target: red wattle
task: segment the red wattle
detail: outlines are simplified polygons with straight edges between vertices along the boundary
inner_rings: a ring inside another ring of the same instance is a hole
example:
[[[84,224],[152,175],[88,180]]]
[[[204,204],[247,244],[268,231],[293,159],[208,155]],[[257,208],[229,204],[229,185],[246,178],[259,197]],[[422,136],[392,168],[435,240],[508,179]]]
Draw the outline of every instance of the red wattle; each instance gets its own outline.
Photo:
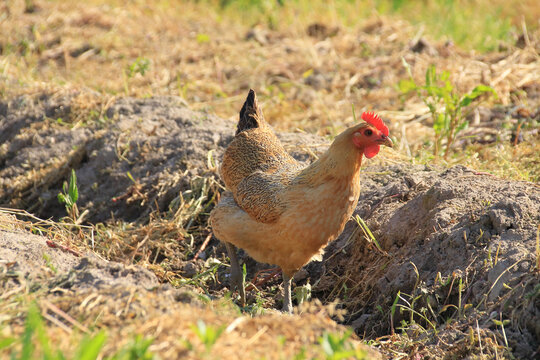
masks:
[[[367,159],[374,157],[379,152],[380,148],[380,146],[378,145],[371,145],[369,146],[364,148],[364,154]]]

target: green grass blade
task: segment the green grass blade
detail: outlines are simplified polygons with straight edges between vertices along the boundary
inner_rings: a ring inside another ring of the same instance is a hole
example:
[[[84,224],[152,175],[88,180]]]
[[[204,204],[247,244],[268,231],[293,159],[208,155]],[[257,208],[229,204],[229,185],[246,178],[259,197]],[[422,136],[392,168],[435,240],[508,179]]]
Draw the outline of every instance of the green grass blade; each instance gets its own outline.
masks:
[[[95,335],[91,337],[86,337],[82,340],[78,349],[77,354],[73,359],[82,360],[93,360],[97,359],[106,339],[106,335],[104,331],[100,331]]]
[[[69,196],[73,204],[75,204],[78,199],[78,190],[76,182],[77,182],[76,174],[74,170],[72,168],[71,176],[69,184]]]
[[[17,341],[15,340],[17,339],[9,337],[7,338],[0,339],[0,350],[4,349],[8,347]]]
[[[364,233],[365,236],[367,240],[374,243],[378,250],[383,251],[383,249],[382,248],[369,228],[362,218],[358,215],[356,215],[355,220]]]

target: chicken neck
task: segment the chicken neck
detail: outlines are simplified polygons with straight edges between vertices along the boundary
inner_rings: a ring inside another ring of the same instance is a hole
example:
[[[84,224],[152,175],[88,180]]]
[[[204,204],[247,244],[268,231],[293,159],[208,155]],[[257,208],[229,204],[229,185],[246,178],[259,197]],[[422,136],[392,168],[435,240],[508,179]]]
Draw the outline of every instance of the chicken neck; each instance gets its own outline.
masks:
[[[301,171],[298,177],[299,183],[314,187],[334,181],[345,182],[352,181],[354,177],[358,176],[362,162],[363,150],[355,147],[351,142],[344,141],[345,139],[338,137],[327,151],[318,159],[310,165]]]

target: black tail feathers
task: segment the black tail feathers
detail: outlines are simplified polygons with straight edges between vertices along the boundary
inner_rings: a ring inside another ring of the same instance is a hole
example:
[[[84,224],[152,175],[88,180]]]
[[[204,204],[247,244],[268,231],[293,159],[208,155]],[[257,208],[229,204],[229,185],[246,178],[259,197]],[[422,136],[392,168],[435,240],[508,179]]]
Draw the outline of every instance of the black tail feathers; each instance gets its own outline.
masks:
[[[264,117],[261,109],[258,104],[257,98],[254,90],[250,89],[247,97],[240,112],[239,117],[239,121],[237,127],[236,135],[245,130],[261,127],[264,122]]]

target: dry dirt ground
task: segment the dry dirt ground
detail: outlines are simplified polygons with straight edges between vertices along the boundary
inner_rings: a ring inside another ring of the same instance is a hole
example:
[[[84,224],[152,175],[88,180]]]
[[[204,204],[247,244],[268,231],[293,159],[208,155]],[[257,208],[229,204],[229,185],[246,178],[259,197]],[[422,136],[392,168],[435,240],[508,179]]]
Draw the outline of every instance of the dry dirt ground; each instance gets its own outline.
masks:
[[[67,119],[82,97],[93,97],[92,93],[69,92],[45,93],[20,96],[0,103],[0,224],[0,276],[3,335],[22,333],[25,312],[17,310],[22,294],[36,299],[49,325],[48,330],[62,350],[74,347],[65,333],[107,329],[110,339],[104,353],[111,354],[136,333],[154,337],[151,350],[165,358],[183,355],[190,358],[207,357],[291,358],[305,350],[307,358],[325,356],[316,340],[325,332],[345,333],[345,324],[373,346],[369,358],[506,358],[531,359],[539,355],[540,319],[539,253],[540,189],[537,184],[506,180],[462,166],[441,168],[410,164],[388,150],[364,166],[362,194],[355,214],[364,219],[381,248],[352,220],[340,238],[328,247],[323,261],[310,264],[296,277],[296,289],[311,289],[311,297],[327,305],[304,305],[297,315],[287,316],[268,309],[280,307],[279,281],[274,279],[249,291],[250,304],[242,313],[233,303],[236,297],[228,292],[227,262],[223,247],[212,237],[205,221],[222,188],[216,169],[221,154],[234,133],[234,122],[192,110],[178,97],[120,98],[97,110],[105,121],[76,125],[52,119]],[[310,163],[329,143],[323,138],[302,133],[279,134],[287,149],[298,159]],[[61,219],[67,212],[56,198],[72,168],[77,172],[79,219]],[[190,327],[199,318],[213,326],[228,326],[208,355]],[[263,267],[242,254],[250,280]],[[24,209],[42,218],[53,218],[56,222],[39,220],[24,212],[5,209]]]

